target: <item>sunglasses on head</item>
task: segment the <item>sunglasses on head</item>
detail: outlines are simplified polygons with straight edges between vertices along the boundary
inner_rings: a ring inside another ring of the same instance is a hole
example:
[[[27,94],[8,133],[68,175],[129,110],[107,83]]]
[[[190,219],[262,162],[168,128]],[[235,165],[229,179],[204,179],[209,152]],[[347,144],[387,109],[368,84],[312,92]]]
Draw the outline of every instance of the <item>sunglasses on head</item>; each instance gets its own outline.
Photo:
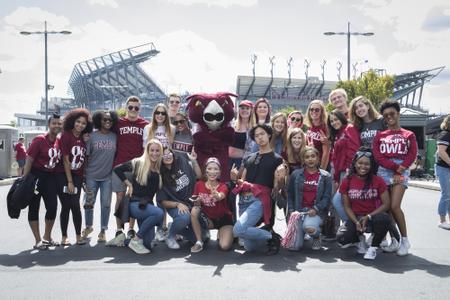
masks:
[[[204,116],[204,119],[209,122],[214,121],[222,121],[224,119],[224,115],[223,113],[219,113],[214,115],[210,113],[206,113]]]
[[[321,109],[319,108],[310,108],[309,111],[312,112],[317,113],[321,112]]]
[[[160,115],[165,116],[168,114],[166,112],[162,111],[155,111],[154,115]]]
[[[177,120],[172,123],[175,125],[180,125],[185,123],[185,120]]]
[[[300,118],[291,117],[291,121],[294,122],[300,122],[303,120]]]
[[[135,111],[139,111],[140,109],[140,107],[139,106],[135,106],[129,105],[128,108],[128,110],[132,111],[134,108]]]
[[[372,157],[372,153],[371,152],[361,151],[357,151],[356,153],[357,159],[358,159],[364,156],[365,157],[369,158]]]

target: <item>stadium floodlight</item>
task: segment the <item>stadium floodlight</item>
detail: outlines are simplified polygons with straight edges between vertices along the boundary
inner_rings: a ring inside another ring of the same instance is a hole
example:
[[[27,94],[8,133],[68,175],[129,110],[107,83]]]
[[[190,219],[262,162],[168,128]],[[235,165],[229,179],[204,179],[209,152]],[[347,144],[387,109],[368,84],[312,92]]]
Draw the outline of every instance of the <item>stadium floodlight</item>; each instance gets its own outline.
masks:
[[[47,31],[47,21],[44,22],[45,26],[45,30],[43,31],[32,31],[34,32],[26,31],[20,31],[20,34],[25,35],[39,34],[43,34],[44,36],[45,48],[45,119],[48,120],[48,90],[50,89],[50,85],[48,83],[48,64],[47,43],[47,38],[48,34],[62,34],[67,35],[73,33],[70,31],[65,30],[61,31]],[[46,121],[46,123],[46,130],[48,126]]]
[[[350,22],[348,22],[348,27],[347,32],[332,32],[330,31],[322,33],[327,36],[336,35],[346,35],[347,37],[347,77],[349,81],[350,79],[350,67],[351,63],[350,56],[351,51],[350,50],[350,36],[353,35],[372,36],[375,34],[372,32],[351,32],[350,29]]]

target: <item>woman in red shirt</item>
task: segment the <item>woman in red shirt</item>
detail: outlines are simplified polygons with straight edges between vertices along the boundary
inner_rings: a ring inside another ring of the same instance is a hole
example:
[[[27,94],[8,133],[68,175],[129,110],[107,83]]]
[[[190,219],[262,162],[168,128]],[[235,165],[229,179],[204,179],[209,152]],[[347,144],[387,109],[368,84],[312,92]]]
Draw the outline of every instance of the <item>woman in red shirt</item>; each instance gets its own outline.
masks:
[[[63,132],[57,140],[57,146],[61,151],[63,163],[63,169],[56,170],[56,176],[58,192],[62,207],[60,215],[62,238],[61,245],[69,245],[67,232],[70,210],[72,213],[76,235],[77,244],[80,245],[87,243],[81,236],[81,229],[82,221],[80,205],[80,196],[83,176],[86,148],[86,144],[83,135],[92,131],[92,122],[89,110],[78,108],[68,112],[64,119],[63,126]]]
[[[390,204],[389,195],[386,185],[381,177],[375,175],[377,171],[377,166],[372,153],[369,148],[361,148],[356,153],[348,176],[344,178],[340,187],[340,192],[343,198],[344,207],[349,219],[346,223],[346,231],[337,239],[342,248],[346,248],[354,243],[358,242],[357,247],[357,252],[364,255],[364,259],[372,260],[376,258],[378,247],[385,236],[388,230],[390,222],[390,217],[386,212],[389,208]],[[371,231],[374,235],[370,247],[367,246],[364,234],[367,231]]]
[[[397,101],[387,100],[380,105],[380,111],[387,123],[388,129],[377,133],[373,142],[373,152],[376,160],[380,166],[378,173],[389,187],[391,203],[390,210],[399,228],[401,235],[400,241],[392,237],[391,244],[387,247],[383,249],[388,252],[397,252],[398,255],[403,256],[407,255],[410,245],[407,235],[406,220],[403,212],[401,208],[401,203],[408,183],[410,172],[409,168],[416,159],[418,148],[415,135],[412,131],[406,130],[400,127],[399,118],[400,120],[400,106]]]
[[[307,117],[305,121],[306,124],[309,128],[306,133],[307,140],[309,145],[317,149],[319,153],[320,168],[325,170],[328,169],[330,148],[329,145],[327,135],[328,134],[326,122],[327,118],[327,113],[324,104],[322,100],[314,100],[310,102],[308,108]]]
[[[190,199],[195,199],[195,205],[191,211],[191,222],[197,241],[191,249],[191,252],[195,253],[203,250],[202,231],[209,231],[209,229],[218,229],[218,237],[220,249],[226,251],[231,248],[233,241],[233,227],[232,214],[228,207],[227,202],[228,189],[225,183],[220,182],[220,178],[221,168],[219,160],[215,157],[211,157],[206,162],[204,176],[206,180],[197,182],[194,189],[193,195]]]

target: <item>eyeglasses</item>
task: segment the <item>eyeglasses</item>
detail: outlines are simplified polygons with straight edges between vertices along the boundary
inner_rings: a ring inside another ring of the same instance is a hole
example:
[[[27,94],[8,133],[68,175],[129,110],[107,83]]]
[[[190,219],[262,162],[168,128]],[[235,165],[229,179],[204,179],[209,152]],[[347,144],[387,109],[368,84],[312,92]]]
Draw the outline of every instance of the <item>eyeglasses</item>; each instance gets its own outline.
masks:
[[[140,109],[140,107],[139,106],[135,106],[129,105],[128,108],[128,110],[132,111],[134,108],[135,111],[139,111]]]
[[[310,108],[309,111],[312,112],[317,113],[321,112],[321,109],[319,108]]]
[[[372,153],[371,152],[363,151],[357,151],[356,154],[357,159],[358,159],[364,156],[365,157],[369,158],[372,157]]]
[[[291,121],[294,122],[301,122],[302,120],[302,118],[299,118],[291,117]]]
[[[154,115],[160,115],[165,116],[168,114],[166,112],[162,111],[155,111]]]
[[[181,125],[185,123],[185,120],[177,120],[172,122],[174,123],[172,124],[177,125]]]
[[[110,118],[102,118],[102,122],[112,122],[112,119]]]
[[[206,113],[204,116],[204,119],[209,122],[214,121],[214,120],[217,121],[222,121],[224,118],[224,114],[222,113],[218,113],[214,115],[210,113]]]
[[[173,155],[173,153],[171,152],[168,153],[163,155],[162,156],[163,159],[168,159],[172,157]]]

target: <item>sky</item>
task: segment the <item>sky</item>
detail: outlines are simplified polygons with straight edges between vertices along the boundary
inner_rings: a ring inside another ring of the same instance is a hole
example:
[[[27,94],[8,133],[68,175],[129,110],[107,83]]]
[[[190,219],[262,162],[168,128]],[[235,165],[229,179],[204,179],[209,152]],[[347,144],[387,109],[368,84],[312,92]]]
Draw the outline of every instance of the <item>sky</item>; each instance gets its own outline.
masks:
[[[165,92],[198,92],[235,91],[237,75],[252,75],[251,57],[256,53],[256,76],[270,76],[269,57],[275,56],[274,77],[288,77],[287,60],[293,57],[292,78],[305,78],[304,60],[310,61],[309,76],[320,76],[320,65],[325,60],[325,80],[337,80],[337,62],[343,62],[342,75],[345,79],[347,44],[345,36],[324,36],[323,31],[347,31],[347,22],[351,22],[351,32],[375,32],[373,37],[352,36],[351,53],[352,63],[358,62],[358,71],[365,71],[371,68],[385,69],[389,75],[447,66],[442,73],[426,85],[423,94],[423,106],[433,113],[450,113],[450,2],[446,0],[411,1],[391,0],[212,0],[106,0],[13,1],[0,0],[0,124],[14,119],[14,113],[35,113],[44,94],[44,47],[43,36],[35,35],[29,36],[19,35],[20,31],[39,31],[44,29],[44,21],[48,22],[48,30],[70,30],[72,35],[50,35],[48,39],[49,83],[55,87],[49,93],[49,97],[66,97],[68,93],[68,81],[75,63],[112,52],[150,42],[161,52],[141,65]]]

